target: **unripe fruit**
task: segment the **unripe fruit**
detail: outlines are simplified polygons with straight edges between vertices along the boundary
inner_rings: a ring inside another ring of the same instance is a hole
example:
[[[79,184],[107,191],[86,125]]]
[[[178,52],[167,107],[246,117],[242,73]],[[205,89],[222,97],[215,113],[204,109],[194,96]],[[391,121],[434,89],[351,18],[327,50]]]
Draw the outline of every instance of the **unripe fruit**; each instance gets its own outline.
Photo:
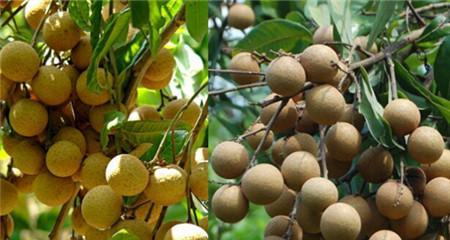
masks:
[[[85,188],[90,189],[100,185],[107,185],[106,177],[105,175],[107,166],[111,159],[102,153],[98,152],[88,156],[83,162],[81,168],[80,177],[81,175],[81,183]]]
[[[353,207],[358,213],[360,217],[361,221],[361,227],[360,236],[364,236],[368,235],[367,230],[371,224],[372,214],[371,208],[366,200],[360,196],[352,195],[348,195],[343,198],[339,201],[345,203]]]
[[[353,42],[355,46],[356,45],[357,45],[367,50],[373,54],[376,54],[378,52],[378,48],[375,42],[374,42],[369,50],[367,47],[368,41],[368,37],[366,36],[359,36],[355,38]]]
[[[115,192],[123,196],[133,196],[139,194],[144,191],[146,187],[149,180],[149,173],[147,169],[141,160],[134,156],[129,154],[120,154],[112,159],[108,164],[106,170],[106,179],[108,183]]]
[[[279,198],[284,188],[283,177],[279,170],[275,167],[269,164],[259,164],[246,171],[241,180],[241,187],[244,194],[247,199],[253,203],[263,205],[268,204],[273,202]]]
[[[81,36],[81,30],[73,20],[68,12],[56,12],[48,17],[45,21],[42,31],[43,31],[43,39],[46,44],[52,49],[56,51],[64,51],[69,50],[75,47],[80,40]]]
[[[271,154],[272,158],[271,159],[274,164],[278,166],[281,166],[285,158],[283,154],[283,148],[286,142],[286,140],[285,138],[281,138],[276,141],[275,142],[272,147]]]
[[[230,26],[238,29],[243,30],[253,25],[255,21],[255,15],[252,9],[248,6],[244,4],[240,4],[236,3],[232,5],[233,6],[229,9],[228,18],[228,25]]]
[[[392,229],[403,239],[414,239],[419,237],[425,233],[427,229],[428,225],[428,216],[426,211],[424,207],[418,201],[414,201],[412,208],[406,216],[398,220],[392,220],[391,225]]]
[[[291,153],[299,151],[303,151],[311,153],[314,156],[316,156],[318,151],[318,146],[315,140],[311,135],[304,133],[297,133],[297,134],[288,138],[285,143],[283,147],[283,156],[289,156]]]
[[[87,224],[82,215],[80,206],[74,208],[71,217],[73,230],[77,233],[81,235],[85,235],[91,227]]]
[[[361,143],[361,136],[358,130],[352,125],[348,123],[344,122],[338,122],[331,127],[327,132],[325,139],[325,143],[327,148],[328,154],[330,154],[334,159],[347,162],[351,161],[358,153],[360,149]]]
[[[295,58],[287,56],[282,56],[272,61],[267,68],[266,77],[267,84],[274,93],[284,96],[292,96],[298,93],[303,87],[306,80],[305,72],[302,66]]]
[[[0,74],[0,100],[6,101],[9,100],[11,93],[12,88],[15,86],[15,83],[4,76]]]
[[[24,175],[14,178],[12,182],[16,187],[20,193],[32,193],[33,191],[33,183],[37,175],[28,175],[22,174]]]
[[[300,132],[312,134],[318,131],[318,126],[311,118],[305,108],[297,122],[296,126],[296,130]]]
[[[33,93],[44,103],[51,106],[59,105],[67,101],[71,95],[72,89],[72,84],[68,76],[63,72],[59,69],[53,66],[41,66],[38,72],[33,79],[31,83]]]
[[[369,220],[370,224],[368,226],[366,230],[367,235],[370,236],[376,232],[383,229],[388,229],[389,225],[389,222],[387,218],[382,215],[381,214],[378,209],[374,198],[370,198],[366,200],[371,210],[371,219]]]
[[[174,226],[183,222],[180,221],[169,221],[171,222],[167,222],[163,223],[157,231],[155,238],[155,240],[164,240],[164,238],[167,232]]]
[[[430,215],[434,217],[441,217],[450,214],[450,180],[446,178],[442,177],[437,177],[430,181],[426,186],[424,192],[423,203],[427,210]]]
[[[201,200],[208,200],[208,162],[202,162],[195,166],[192,170],[191,174],[189,178],[189,182],[190,188],[193,194],[199,198]]]
[[[312,120],[319,124],[326,125],[331,125],[337,122],[341,117],[344,111],[345,105],[345,100],[341,93],[337,89],[330,85],[325,84],[317,86],[310,90],[306,92],[305,103],[307,108],[305,108]]]
[[[275,201],[267,205],[265,205],[265,209],[269,216],[274,217],[278,215],[283,215],[287,216],[291,213],[295,203],[296,193],[296,192],[292,190],[285,186],[282,193],[279,198]]]
[[[83,72],[79,77],[77,81],[76,87],[76,91],[78,96],[83,103],[94,106],[100,105],[105,103],[109,101],[111,97],[110,93],[108,88],[112,86],[113,82],[113,76],[108,72],[101,68],[98,68],[97,71],[97,78],[96,78],[102,89],[100,92],[95,92],[88,89],[87,82],[87,71]]]
[[[21,99],[12,106],[9,115],[9,120],[12,127],[14,131],[23,136],[30,137],[35,136],[43,132],[47,125],[48,121],[48,113],[43,105],[35,101],[27,99]]]
[[[2,220],[0,230],[0,236],[11,237],[14,231],[14,219],[10,216],[12,215],[8,215],[4,216],[1,216],[5,218],[5,223],[3,223],[3,218]],[[6,227],[6,231],[4,234],[4,225]]]
[[[425,164],[430,164],[437,161],[441,156],[443,152],[445,145],[441,134],[435,129],[430,127],[422,126],[413,131],[413,133],[409,136],[407,145],[408,153],[412,158],[420,163]]]
[[[328,42],[332,42],[334,41],[333,30],[333,26],[331,25],[322,25],[324,26],[319,26],[315,31],[313,35],[313,43],[316,44],[323,44]]]
[[[82,213],[83,217],[88,224],[93,227],[100,229],[104,229],[108,228],[118,220],[120,216],[123,201],[120,195],[114,192],[110,186],[106,185],[102,185],[93,188],[87,192],[83,199],[81,206]]]
[[[363,178],[367,181],[371,183],[381,183],[385,181],[391,177],[394,167],[394,163],[393,158],[389,151],[385,150],[381,145],[376,147],[371,147],[364,151],[361,155],[358,163],[357,164],[358,171]]]
[[[313,83],[323,84],[324,83],[331,83],[334,77],[337,73],[337,68],[333,65],[338,63],[339,59],[335,51],[331,48],[325,45],[320,44],[316,44],[310,46],[306,48],[300,56],[300,62],[306,72],[307,80]]]
[[[388,122],[391,127],[394,134],[398,136],[403,136],[408,134],[414,131],[419,125],[421,118],[420,113],[418,108],[412,101],[405,99],[396,99],[387,104],[384,110],[383,115],[384,119]]]
[[[175,204],[179,202],[184,198],[186,194],[187,174],[183,169],[176,165],[170,165],[163,167],[157,167],[153,170],[153,174],[151,176],[147,187],[145,191],[146,196],[154,203],[162,205],[167,206]]]
[[[83,157],[77,145],[71,142],[67,141],[58,141],[50,147],[46,155],[46,165],[49,171],[54,175],[60,177],[67,177],[72,175],[77,172],[81,164]]]
[[[37,144],[28,140],[24,140],[15,146],[11,156],[14,160],[13,163],[14,167],[18,168],[22,173],[31,175],[35,175],[39,173],[45,163],[45,153],[43,149]]]
[[[263,138],[265,134],[265,130],[262,130],[255,134],[247,137],[247,139],[246,139],[248,143],[253,149],[257,149],[258,146]],[[269,130],[269,133],[263,144],[261,149],[262,151],[266,150],[272,146],[274,136],[273,132]],[[259,123],[255,123],[248,131],[249,132],[257,131],[266,127],[264,124]]]
[[[45,12],[49,4],[53,4],[51,0],[31,0],[29,1],[28,1],[25,7],[24,16],[28,24],[32,29],[36,29],[41,21],[45,14]]]
[[[257,61],[252,55],[251,53],[247,52],[241,52],[232,57],[229,67],[230,70],[234,70],[252,72],[259,73],[260,71],[259,63]],[[236,73],[236,74],[231,73],[230,75],[233,80],[238,84],[241,85],[253,83],[259,81],[260,76],[256,75],[244,74],[240,74]]]
[[[320,176],[320,167],[318,163],[316,158],[311,154],[303,151],[298,151],[300,152],[295,152],[286,157],[281,166],[281,172],[285,181],[287,186],[291,189],[295,191],[300,191],[304,183],[308,180],[312,178]]]
[[[388,230],[380,230],[378,231],[372,235],[371,236],[369,240],[403,240],[395,232]]]
[[[302,187],[300,192],[302,200],[302,204],[313,210],[318,211],[322,211],[332,204],[336,203],[338,199],[338,191],[334,183],[327,179],[319,177],[314,177],[305,182]]]
[[[294,128],[298,117],[298,112],[297,114],[296,106],[293,100],[289,100],[287,104],[283,107],[280,113],[277,117],[271,129],[276,133],[286,132],[291,129]],[[261,121],[264,125],[268,125],[272,117],[277,111],[281,103],[280,101],[279,101],[264,107],[261,111],[260,117]],[[265,98],[265,100],[271,99],[276,95],[272,94]]]
[[[365,119],[364,118],[358,111],[358,110],[353,107],[353,104],[346,104],[344,108],[344,111],[339,120],[339,122],[346,122],[352,124],[359,130],[361,130],[364,126]]]
[[[37,199],[41,202],[49,206],[55,206],[60,205],[69,201],[75,192],[76,185],[75,184],[70,177],[61,178],[53,175],[50,172],[46,171],[39,174],[34,181],[33,186],[33,191]]]
[[[151,240],[152,238],[152,229],[145,221],[136,219],[126,219],[128,220],[123,220],[116,224],[112,229],[111,233],[113,234],[120,231],[120,230],[124,229],[129,233],[134,235],[139,238],[137,239],[144,240]]]
[[[158,53],[155,59],[148,58],[153,62],[149,66],[142,80],[141,84],[145,87],[151,89],[161,89],[167,86],[172,78],[174,70],[175,62],[174,56],[172,54],[168,49],[162,48]]]
[[[86,240],[107,240],[111,239],[111,235],[110,230],[101,230],[91,227],[89,227],[84,236]]]
[[[450,179],[450,150],[446,149],[445,148],[440,158],[435,162],[431,164],[422,164],[421,168],[425,171],[426,175],[428,181],[437,177],[445,177]]]
[[[133,121],[148,120],[157,121],[161,120],[161,116],[157,110],[155,108],[148,105],[144,105],[136,108],[131,112],[128,118],[128,121]]]
[[[178,224],[172,227],[166,234],[164,238],[164,240],[207,240],[208,238],[208,233],[200,227],[193,224],[185,223],[181,223],[183,224]]]
[[[249,208],[249,202],[245,197],[242,191],[240,186],[232,185],[224,185],[215,192],[211,200],[212,210],[216,217],[223,221],[227,223],[236,223],[243,219],[247,215]]]
[[[182,113],[180,119],[179,117],[179,121],[184,122],[185,122],[191,126],[194,126],[201,112],[200,108],[195,102],[191,102],[187,109]],[[188,102],[188,99],[180,99],[169,102],[164,108],[163,111],[163,118],[169,120],[174,119],[174,118],[179,110]]]
[[[86,69],[89,65],[91,60],[92,52],[92,47],[90,41],[90,37],[88,36],[83,36],[78,43],[71,51],[71,59],[73,63],[78,69],[82,70]]]
[[[38,71],[40,63],[40,60],[38,54],[32,46],[27,43],[20,41],[14,41],[6,44],[0,51],[0,73],[7,78],[12,81],[17,82],[23,82],[31,80]]]
[[[54,142],[61,141],[63,140],[71,142],[75,144],[79,147],[80,151],[84,157],[86,150],[86,140],[84,136],[81,131],[76,128],[72,127],[62,127],[58,132],[53,139]]]
[[[283,237],[288,230],[289,229],[289,225],[291,225],[291,232],[292,234],[290,239],[293,240],[301,240],[303,235],[303,232],[298,223],[293,220],[292,220],[287,216],[279,215],[281,216],[276,216],[272,218],[266,226],[264,234],[264,236],[276,236]],[[292,223],[290,222],[293,221]]]
[[[382,215],[392,220],[396,220],[406,216],[409,212],[414,202],[412,194],[410,190],[404,185],[395,181],[391,180],[381,185],[376,194],[376,204],[379,211]]]
[[[211,165],[214,170],[219,176],[227,179],[231,179],[236,178],[240,176],[244,173],[246,169],[249,164],[249,158],[248,153],[244,147],[241,144],[229,141],[226,141],[221,143],[216,146],[212,153],[211,160]]]
[[[18,202],[18,191],[16,187],[5,179],[1,178],[0,181],[0,216],[8,214],[13,211],[13,210],[16,206]]]
[[[347,204],[343,203],[335,203],[327,208],[323,213],[321,218],[320,225],[321,233],[325,240],[356,240],[360,232],[361,228],[361,220],[357,212],[354,208]]]
[[[322,214],[322,211],[318,211],[310,208],[306,206],[301,202],[297,206],[296,220],[302,228],[305,233],[318,233],[321,231],[320,226],[320,222]]]
[[[105,122],[105,115],[111,112],[119,110],[118,109],[116,105],[108,104],[103,104],[105,105],[96,106],[90,109],[89,114],[89,121],[93,129],[98,132],[101,132]]]

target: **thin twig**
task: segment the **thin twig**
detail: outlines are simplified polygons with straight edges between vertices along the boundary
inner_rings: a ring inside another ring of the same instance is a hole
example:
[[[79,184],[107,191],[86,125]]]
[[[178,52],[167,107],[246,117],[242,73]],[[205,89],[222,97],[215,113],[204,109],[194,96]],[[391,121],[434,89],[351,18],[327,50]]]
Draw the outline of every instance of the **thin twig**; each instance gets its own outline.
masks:
[[[328,179],[328,171],[326,163],[325,143],[325,136],[326,126],[322,125],[319,126],[320,136],[320,155],[322,170],[322,174],[324,178]]]
[[[235,74],[242,75],[252,75],[265,76],[265,73],[258,72],[246,71],[239,70],[227,69],[208,69],[208,72],[217,73]]]
[[[75,193],[72,198],[68,201],[62,206],[55,223],[51,231],[48,236],[50,240],[54,240],[57,239],[59,231],[62,226],[64,222],[64,220],[72,204],[72,203],[78,194],[79,190],[79,185],[77,184]]]
[[[164,206],[162,209],[160,216],[159,216],[156,224],[153,230],[152,235],[152,239],[154,239],[154,237],[158,231],[160,227],[161,226],[163,221],[168,208],[167,206]]]
[[[3,28],[5,26],[13,19],[14,19],[15,16],[25,7],[28,2],[29,1],[26,1],[22,2],[20,6],[16,8],[0,26],[1,27]],[[10,4],[13,2],[11,1],[9,4]],[[5,11],[2,11],[2,15],[3,13]]]
[[[237,91],[244,89],[250,88],[261,87],[267,86],[267,83],[265,82],[258,82],[254,83],[242,85],[239,85],[239,86],[228,89],[214,91],[210,91],[209,94],[211,96],[219,95],[222,94],[230,92]]]
[[[450,2],[445,2],[443,3],[435,3],[429,4],[425,6],[418,8],[415,9],[416,13],[420,13],[431,10],[437,10],[441,8],[450,8]],[[399,15],[399,17],[404,17],[407,13],[406,11]]]
[[[406,0],[406,3],[408,7],[411,11],[413,15],[417,20],[420,26],[422,27],[426,25],[425,21],[424,20],[418,13],[414,7],[411,2],[411,0]]]
[[[300,198],[300,194],[297,194],[295,200],[293,207],[293,209],[289,215],[289,223],[288,228],[286,232],[283,237],[285,238],[283,239],[289,240],[293,239],[293,226],[296,220],[296,216],[301,197]]]
[[[291,96],[287,96],[281,97],[283,96],[276,95],[272,98],[264,101],[260,104],[261,107],[265,107],[279,101],[281,101],[285,99],[289,99],[301,93],[313,88],[314,86],[314,85],[310,83],[306,83],[302,89],[298,92]]]
[[[397,84],[395,72],[395,66],[392,60],[391,56],[389,56],[387,57],[387,61],[389,68],[389,74],[391,81],[391,83],[392,99],[397,99],[398,97],[397,88]]]
[[[250,131],[248,131],[242,135],[239,136],[236,140],[236,142],[241,142],[246,138],[250,136],[256,135],[258,133],[262,131],[266,131],[267,129],[267,127],[262,127],[264,128],[260,128],[256,130]]]
[[[52,4],[52,0],[48,5],[43,16],[40,21],[32,37],[31,44],[32,47],[34,47],[36,43],[37,39],[38,36],[44,24],[44,23],[48,16],[50,12]]]

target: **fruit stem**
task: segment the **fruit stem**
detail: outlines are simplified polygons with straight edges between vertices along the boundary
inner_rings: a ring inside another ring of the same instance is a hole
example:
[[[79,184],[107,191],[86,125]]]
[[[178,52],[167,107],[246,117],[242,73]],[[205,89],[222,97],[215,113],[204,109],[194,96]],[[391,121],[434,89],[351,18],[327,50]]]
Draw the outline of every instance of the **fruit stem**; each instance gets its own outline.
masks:
[[[47,7],[45,11],[44,15],[41,19],[39,23],[37,28],[34,33],[31,40],[31,46],[34,47],[36,43],[37,38],[43,26],[45,21],[49,15],[51,8],[53,2],[50,2]]]
[[[395,66],[390,55],[388,55],[386,60],[389,68],[389,74],[391,82],[391,86],[392,96],[392,100],[394,100],[398,98],[397,88],[397,84],[395,72]]]
[[[58,239],[58,235],[59,231],[62,226],[64,222],[64,218],[65,218],[72,204],[72,203],[78,194],[79,190],[80,190],[79,185],[80,184],[77,184],[75,193],[74,194],[70,200],[68,201],[62,206],[55,223],[51,231],[48,236],[50,240],[53,240]]]
[[[237,91],[244,89],[250,88],[261,87],[267,86],[267,83],[265,82],[257,82],[255,83],[254,83],[242,85],[235,87],[227,89],[220,90],[214,91],[209,91],[209,95],[212,96],[219,95],[230,92]]]
[[[324,178],[328,179],[328,171],[326,163],[325,144],[325,136],[326,126],[322,125],[319,126],[320,136],[320,147],[319,145],[320,151],[320,156],[322,168],[322,174]]]

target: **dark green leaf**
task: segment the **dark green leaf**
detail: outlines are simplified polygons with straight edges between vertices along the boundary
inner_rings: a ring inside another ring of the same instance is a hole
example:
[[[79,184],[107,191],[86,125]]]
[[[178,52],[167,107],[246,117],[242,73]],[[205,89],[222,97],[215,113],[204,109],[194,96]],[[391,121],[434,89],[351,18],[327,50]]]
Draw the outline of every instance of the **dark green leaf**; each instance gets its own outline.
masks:
[[[92,14],[90,18],[92,29],[90,34],[91,44],[92,48],[94,49],[98,42],[100,37],[101,31],[101,26],[103,21],[102,10],[103,4],[103,0],[94,0],[93,4],[91,6],[91,10]]]
[[[130,233],[126,230],[125,229],[121,229],[121,230],[117,232],[113,235],[111,240],[140,240],[138,239],[140,238],[135,235]]]
[[[200,0],[191,0],[186,2],[186,23],[189,33],[197,42],[201,42],[207,32],[208,20],[208,1]]]
[[[70,1],[68,6],[68,10],[71,17],[75,22],[83,31],[90,32],[91,30],[91,24],[89,16],[90,12],[90,2],[86,0],[79,0],[75,1]]]
[[[104,124],[100,134],[100,140],[102,148],[102,150],[106,148],[109,142],[109,134],[110,134],[112,130],[119,128],[123,124],[126,119],[126,115],[123,113],[119,111],[113,111],[105,114],[104,120]]]
[[[140,32],[135,35],[131,41],[117,49],[115,53],[117,64],[117,69],[120,76],[123,71],[128,70],[135,65],[138,59],[142,54],[148,47],[148,43],[145,38],[142,32]]]
[[[149,1],[145,0],[140,0],[138,1],[129,1],[129,5],[131,12],[131,19],[133,27],[140,29],[148,29],[149,25]]]
[[[171,120],[164,120],[160,121],[133,121],[127,122],[123,124],[120,131],[126,139],[130,142],[134,144],[149,143],[153,143],[158,140],[162,133],[166,131],[169,127],[171,123]],[[191,128],[187,124],[183,123],[179,123],[175,126],[175,130],[188,130]]]
[[[379,1],[379,4],[377,10],[375,21],[373,22],[373,26],[368,38],[367,49],[371,49],[370,48],[375,41],[375,40],[379,35],[384,30],[387,23],[388,23],[395,11],[396,5],[397,5],[397,1]]]
[[[174,154],[175,152],[175,157],[179,155],[186,141],[189,132],[184,130],[177,130],[170,133],[164,142],[162,151],[160,157],[168,163],[172,163],[174,158]],[[140,158],[145,161],[149,161],[153,159],[162,140],[163,134],[162,132],[159,137],[155,138],[154,145],[153,143],[152,147]]]
[[[444,24],[447,18],[442,15],[438,15],[428,24],[419,38],[419,42],[423,42],[435,40],[447,34],[446,29],[441,29],[443,23]]]
[[[440,46],[437,57],[434,64],[434,77],[439,91],[442,97],[446,98],[450,98],[450,36],[447,36]]]
[[[286,19],[297,23],[303,24],[307,22],[307,19],[298,11],[291,11],[286,15]]]

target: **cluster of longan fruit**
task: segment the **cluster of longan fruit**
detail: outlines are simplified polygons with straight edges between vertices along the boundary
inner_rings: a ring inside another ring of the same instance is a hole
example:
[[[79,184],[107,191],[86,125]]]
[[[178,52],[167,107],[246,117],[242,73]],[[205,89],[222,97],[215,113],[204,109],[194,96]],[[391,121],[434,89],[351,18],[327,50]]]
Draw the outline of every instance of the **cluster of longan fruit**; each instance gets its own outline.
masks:
[[[397,139],[406,139],[407,154],[422,167],[407,166],[407,172],[416,172],[420,180],[402,182],[394,177],[394,158],[390,150],[380,144],[363,148],[361,143],[364,137],[361,133],[365,120],[352,103],[347,103],[344,94],[352,95],[342,88],[347,78],[348,65],[339,56],[335,49],[325,44],[333,41],[333,27],[325,26],[317,29],[313,38],[314,43],[299,54],[281,53],[265,67],[265,80],[272,92],[263,102],[259,117],[242,136],[233,141],[226,141],[215,146],[211,158],[212,168],[219,177],[236,181],[225,183],[214,193],[212,200],[212,211],[217,218],[227,223],[236,223],[244,219],[249,211],[249,203],[263,206],[271,218],[264,231],[264,239],[316,239],[337,240],[368,239],[372,240],[391,239],[432,239],[426,233],[431,218],[441,218],[450,214],[450,151],[446,149],[442,135],[432,127],[420,126],[421,116],[419,109],[412,101],[405,99],[394,99],[385,106],[383,116]],[[229,66],[231,78],[239,85],[249,84],[261,81],[261,56],[250,52],[240,52],[233,56]],[[339,198],[338,186],[342,177],[353,170],[367,182],[379,186],[372,196],[353,194]],[[253,163],[243,140],[252,150],[271,150],[271,163]],[[358,37],[354,42],[363,49],[367,47],[367,37]],[[323,130],[322,149],[317,136]],[[367,52],[377,53],[378,46],[374,45]],[[242,74],[243,71],[257,74]],[[368,56],[361,53],[361,58]],[[437,239],[444,239],[440,234]],[[325,173],[325,162],[328,178]]]

